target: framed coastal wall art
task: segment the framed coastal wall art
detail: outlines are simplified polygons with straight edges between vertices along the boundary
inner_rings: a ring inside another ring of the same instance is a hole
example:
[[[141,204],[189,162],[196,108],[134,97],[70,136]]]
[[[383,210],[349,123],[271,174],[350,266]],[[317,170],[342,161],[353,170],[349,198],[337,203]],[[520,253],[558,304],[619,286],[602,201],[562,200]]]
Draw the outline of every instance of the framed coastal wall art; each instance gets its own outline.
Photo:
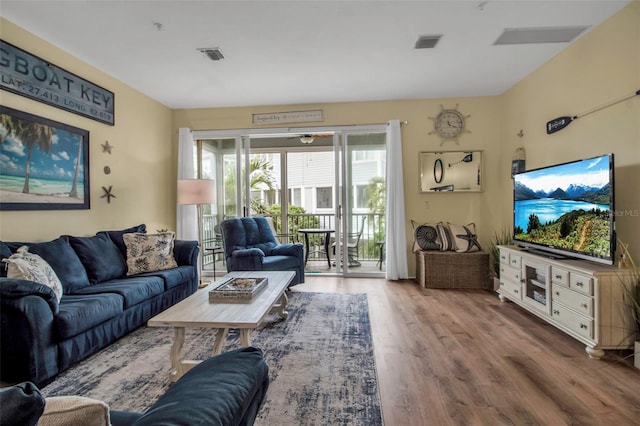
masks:
[[[89,174],[89,131],[78,128],[3,106],[0,107],[0,210],[51,210],[90,209]]]
[[[482,151],[441,151],[437,152],[420,152],[419,157],[419,192],[478,192],[482,191]]]

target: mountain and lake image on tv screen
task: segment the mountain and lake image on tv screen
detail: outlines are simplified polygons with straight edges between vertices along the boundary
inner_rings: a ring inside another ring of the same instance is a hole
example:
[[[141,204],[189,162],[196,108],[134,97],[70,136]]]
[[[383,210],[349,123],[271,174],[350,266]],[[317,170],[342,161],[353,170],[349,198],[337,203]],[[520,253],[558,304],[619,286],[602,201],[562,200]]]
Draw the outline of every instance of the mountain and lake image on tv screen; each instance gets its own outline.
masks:
[[[613,159],[611,154],[603,156],[542,168],[514,175],[514,240],[542,247],[562,250],[595,258],[610,259],[613,234]]]

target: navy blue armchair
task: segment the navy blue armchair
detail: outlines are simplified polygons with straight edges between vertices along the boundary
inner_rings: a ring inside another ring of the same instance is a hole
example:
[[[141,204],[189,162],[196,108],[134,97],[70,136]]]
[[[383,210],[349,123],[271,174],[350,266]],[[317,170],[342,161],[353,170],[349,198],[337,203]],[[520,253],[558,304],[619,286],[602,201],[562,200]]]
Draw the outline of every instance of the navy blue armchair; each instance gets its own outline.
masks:
[[[245,217],[223,220],[220,225],[228,272],[235,271],[293,271],[297,274],[291,285],[299,284],[304,282],[304,250],[302,244],[298,243],[290,244],[279,244],[276,240],[271,228],[266,218],[258,216],[259,217]]]

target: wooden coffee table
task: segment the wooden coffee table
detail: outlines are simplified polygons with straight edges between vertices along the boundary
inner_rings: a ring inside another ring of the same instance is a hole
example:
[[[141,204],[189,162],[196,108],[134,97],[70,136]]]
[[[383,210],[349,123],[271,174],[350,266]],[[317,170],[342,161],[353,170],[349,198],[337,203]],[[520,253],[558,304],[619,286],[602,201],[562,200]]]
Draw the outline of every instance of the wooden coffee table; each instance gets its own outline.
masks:
[[[264,319],[266,315],[275,311],[285,320],[289,314],[285,311],[288,300],[285,291],[295,276],[295,272],[289,271],[248,271],[246,272],[232,272],[217,280],[187,298],[150,319],[146,325],[153,327],[173,327],[175,335],[170,354],[170,358],[173,369],[171,380],[175,381],[200,361],[182,359],[182,351],[185,335],[185,328],[211,328],[217,330],[212,352],[212,356],[219,354],[229,329],[234,328],[240,329],[240,346],[251,346],[251,333]],[[265,276],[268,280],[268,286],[263,290],[249,303],[209,303],[209,291],[225,282],[230,278],[256,278]]]

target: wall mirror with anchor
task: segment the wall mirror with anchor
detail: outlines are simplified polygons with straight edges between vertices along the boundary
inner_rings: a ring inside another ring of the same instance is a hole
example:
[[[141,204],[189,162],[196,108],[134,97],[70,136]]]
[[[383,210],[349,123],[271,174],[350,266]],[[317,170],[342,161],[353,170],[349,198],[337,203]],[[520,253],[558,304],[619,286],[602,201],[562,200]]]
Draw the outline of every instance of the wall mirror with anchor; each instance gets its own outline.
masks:
[[[442,192],[482,192],[482,151],[434,151],[432,152],[420,152],[419,157],[419,188],[421,193]]]

